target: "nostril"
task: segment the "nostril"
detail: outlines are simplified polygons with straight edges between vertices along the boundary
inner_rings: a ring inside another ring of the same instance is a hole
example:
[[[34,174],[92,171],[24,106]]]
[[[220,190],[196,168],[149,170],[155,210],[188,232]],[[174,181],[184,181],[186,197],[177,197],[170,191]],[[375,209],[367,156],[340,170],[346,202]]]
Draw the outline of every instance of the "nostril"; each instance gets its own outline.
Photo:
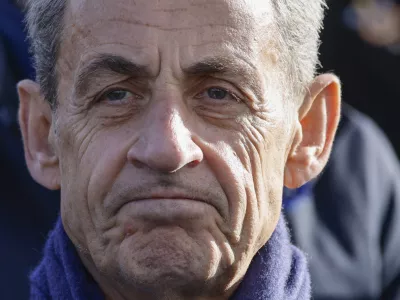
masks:
[[[200,164],[200,160],[195,160],[193,161],[188,164],[188,167],[193,168]]]
[[[143,163],[138,160],[134,159],[132,162],[132,163],[135,167],[140,169],[145,167],[145,164]]]

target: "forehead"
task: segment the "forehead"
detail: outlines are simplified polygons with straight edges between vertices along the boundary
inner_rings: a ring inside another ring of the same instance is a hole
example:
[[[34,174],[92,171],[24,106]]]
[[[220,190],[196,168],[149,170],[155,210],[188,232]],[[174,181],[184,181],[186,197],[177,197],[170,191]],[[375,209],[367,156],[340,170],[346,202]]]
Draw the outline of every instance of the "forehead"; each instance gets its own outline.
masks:
[[[219,27],[233,27],[230,29],[237,30],[242,27],[244,30],[255,29],[257,24],[261,22],[267,22],[270,18],[269,14],[272,12],[271,5],[269,0],[193,0],[189,1],[185,0],[70,0],[67,20],[71,21],[82,26],[98,26],[105,23],[111,22],[117,27],[122,25],[118,23],[129,23],[133,25],[162,30],[168,32],[179,32],[199,30],[204,32],[209,27],[216,29]]]
[[[259,52],[257,48],[265,32],[264,28],[272,21],[272,10],[269,0],[194,0],[190,1],[184,0],[69,0],[65,19],[64,42],[69,50],[60,52],[71,57],[71,52],[75,54],[75,59],[82,59],[82,55],[105,48],[117,48],[121,51],[135,53],[143,58],[156,55],[161,55],[168,51],[176,53],[183,57],[190,55],[196,57],[200,52],[211,51],[235,51],[248,55]]]

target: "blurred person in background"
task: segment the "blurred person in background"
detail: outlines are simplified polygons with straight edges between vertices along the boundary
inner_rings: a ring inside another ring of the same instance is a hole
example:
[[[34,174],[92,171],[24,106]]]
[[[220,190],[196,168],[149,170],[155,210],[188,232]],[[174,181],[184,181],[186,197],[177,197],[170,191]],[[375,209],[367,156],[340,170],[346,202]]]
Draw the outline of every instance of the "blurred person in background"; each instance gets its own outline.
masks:
[[[393,144],[398,157],[400,153],[400,139],[397,108],[400,97],[400,78],[399,74],[400,66],[400,0],[366,0],[362,1],[336,0],[328,1],[329,11],[324,21],[325,27],[322,36],[322,44],[320,50],[321,56],[322,72],[332,71],[339,75],[343,85],[342,90],[344,101],[373,118],[388,136]]]
[[[313,291],[313,299],[318,300],[400,300],[400,258],[399,254],[400,244],[400,172],[398,160],[392,146],[384,134],[371,119],[344,104],[342,111],[342,117],[330,160],[322,175],[310,184],[294,191],[286,190],[284,201],[284,210],[291,229],[293,242],[308,254]]]
[[[314,296],[316,300],[333,300],[372,299],[395,300],[400,299],[400,257],[398,253],[400,246],[400,179],[398,158],[386,136],[371,119],[344,104],[341,120],[331,158],[323,174],[312,183],[295,191],[286,191],[285,209],[295,243],[309,254]],[[395,144],[398,154],[400,137],[398,122],[397,103],[400,99],[399,55],[399,4],[394,1],[351,1],[336,0],[328,2],[330,8],[324,23],[325,27],[322,36],[321,56],[322,72],[333,71],[342,79],[344,101],[371,115],[384,129]]]
[[[357,1],[353,1],[346,9],[344,13],[344,21],[350,28],[358,32],[361,38],[362,39],[373,46],[382,47],[395,54],[400,54],[399,50],[400,42],[400,8],[399,1],[395,2],[394,0],[359,0]]]
[[[32,78],[34,74],[28,53],[28,47],[25,40],[24,26],[22,22],[23,16],[18,6],[11,0],[0,0],[0,244],[0,299],[27,299],[29,294],[28,281],[28,275],[41,256],[41,251],[49,229],[53,226],[57,216],[59,196],[57,192],[50,192],[33,181],[27,170],[24,158],[23,147],[17,119],[18,101],[16,83],[23,78]]]

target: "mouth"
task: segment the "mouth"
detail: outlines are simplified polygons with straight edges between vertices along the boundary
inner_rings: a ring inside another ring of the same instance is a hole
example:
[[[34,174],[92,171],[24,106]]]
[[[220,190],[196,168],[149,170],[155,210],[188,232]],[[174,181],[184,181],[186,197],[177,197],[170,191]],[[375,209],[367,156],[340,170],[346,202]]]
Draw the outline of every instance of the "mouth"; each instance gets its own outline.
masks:
[[[132,198],[126,201],[122,206],[131,205],[135,205],[143,214],[145,209],[151,211],[156,211],[160,214],[164,213],[178,213],[178,211],[189,213],[191,209],[193,213],[197,209],[202,212],[205,207],[212,207],[221,216],[223,216],[221,208],[217,204],[217,200],[207,195],[205,196],[197,192],[190,192],[168,189],[169,190],[156,188],[146,194],[138,193]]]
[[[170,211],[169,207],[173,207],[175,209],[181,206],[187,206],[198,207],[199,205],[211,207],[219,213],[218,209],[213,205],[208,202],[201,199],[191,197],[179,196],[170,196],[172,197],[160,195],[159,196],[137,199],[136,199],[128,203],[137,204],[146,203],[147,207],[154,206],[162,206],[166,211]]]
[[[125,220],[126,224],[130,224],[131,228],[135,228],[144,226],[145,232],[154,227],[175,226],[189,228],[197,228],[201,224],[208,223],[210,219],[218,213],[214,206],[211,205],[200,200],[184,198],[146,198],[148,199],[143,199],[132,201],[124,205],[122,209],[122,215]],[[132,225],[136,223],[141,225]]]

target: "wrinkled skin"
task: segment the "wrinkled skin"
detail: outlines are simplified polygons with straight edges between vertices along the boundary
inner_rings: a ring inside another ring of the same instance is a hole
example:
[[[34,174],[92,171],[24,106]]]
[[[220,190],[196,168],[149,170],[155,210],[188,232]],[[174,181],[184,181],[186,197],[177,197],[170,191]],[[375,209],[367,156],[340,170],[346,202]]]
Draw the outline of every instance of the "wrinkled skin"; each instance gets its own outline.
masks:
[[[266,243],[275,228],[280,215],[283,184],[294,187],[317,175],[327,160],[338,117],[339,101],[334,101],[330,108],[324,100],[327,92],[338,98],[338,82],[333,76],[322,77],[301,106],[284,97],[284,88],[276,81],[279,60],[270,29],[273,16],[269,1],[183,1],[116,0],[110,1],[70,0],[65,19],[65,27],[57,66],[59,74],[59,92],[57,109],[54,113],[41,97],[37,84],[26,81],[19,85],[21,104],[20,116],[28,166],[37,181],[52,189],[61,188],[61,206],[62,220],[67,233],[79,251],[82,260],[109,299],[227,299],[234,291],[259,248]]]

